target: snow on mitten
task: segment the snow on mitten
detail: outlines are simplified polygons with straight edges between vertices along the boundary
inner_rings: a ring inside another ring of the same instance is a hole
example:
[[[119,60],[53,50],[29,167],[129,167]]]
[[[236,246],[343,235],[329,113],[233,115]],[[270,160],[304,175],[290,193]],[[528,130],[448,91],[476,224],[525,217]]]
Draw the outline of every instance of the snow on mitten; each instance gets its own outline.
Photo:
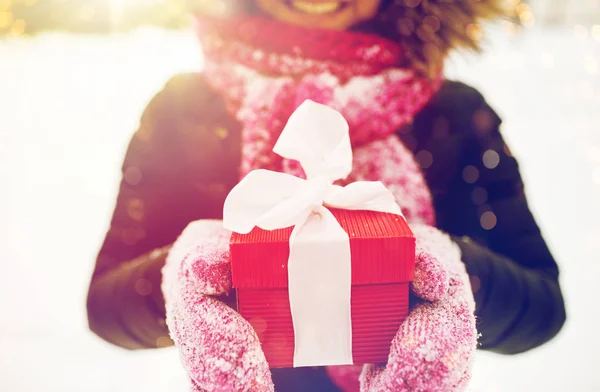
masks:
[[[447,235],[432,227],[419,225],[411,227],[417,239],[417,254],[412,292],[423,301],[412,308],[408,318],[404,321],[392,343],[387,366],[366,365],[363,370],[360,381],[362,392],[400,392],[404,391],[421,392],[451,392],[464,390],[470,378],[471,363],[475,353],[477,341],[477,334],[474,315],[475,305],[467,273],[460,257],[460,251]]]
[[[229,260],[229,244],[230,232],[223,229],[221,221],[211,220],[201,220],[190,224],[175,243],[168,256],[163,272],[162,290],[164,294],[167,314],[167,322],[172,338],[179,350],[182,363],[189,376],[192,390],[218,392],[247,391],[266,392],[274,390],[269,369],[257,335],[250,324],[224,302],[233,302],[234,296],[228,294],[231,288],[231,274]],[[220,300],[213,296],[221,296]]]

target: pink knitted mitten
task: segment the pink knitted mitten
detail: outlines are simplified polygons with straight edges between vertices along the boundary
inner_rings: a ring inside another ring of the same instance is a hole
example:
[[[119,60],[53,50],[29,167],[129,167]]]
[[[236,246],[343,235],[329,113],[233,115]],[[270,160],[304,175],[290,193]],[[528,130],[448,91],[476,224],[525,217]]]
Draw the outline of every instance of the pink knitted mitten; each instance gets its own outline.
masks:
[[[167,322],[172,338],[179,350],[183,365],[190,378],[193,391],[229,392],[238,391],[270,392],[274,390],[268,365],[256,334],[251,325],[224,302],[230,302],[233,296],[221,296],[222,302],[214,297],[227,294],[231,288],[231,275],[229,261],[229,241],[230,233],[223,229],[220,221],[203,220],[191,223],[184,231],[171,250],[164,268],[162,289],[164,293],[167,313]]]
[[[468,275],[460,258],[460,251],[447,235],[434,228],[425,226],[411,226],[417,240],[417,253],[415,277],[411,291],[424,301],[413,308],[394,339],[391,348],[387,366],[383,367],[368,365],[364,367],[361,377],[361,392],[400,392],[404,391],[421,392],[451,392],[464,390],[469,380],[471,363],[476,349],[477,337],[474,314],[475,306],[470,286]]]
[[[417,239],[417,249],[415,269],[415,278],[411,288],[418,302],[411,310],[392,343],[387,366],[364,365],[359,382],[360,366],[341,366],[328,368],[329,375],[344,392],[401,392],[405,391],[420,392],[456,392],[464,390],[470,378],[470,367],[475,352],[477,340],[474,312],[475,306],[467,273],[460,259],[460,252],[457,246],[451,242],[450,238],[435,228],[423,225],[410,225]]]
[[[269,370],[257,337],[251,326],[234,310],[211,296],[227,293],[231,287],[231,278],[228,260],[228,242],[230,233],[222,229],[220,221],[197,221],[188,226],[171,251],[164,270],[163,288],[167,309],[167,322],[195,391],[274,391]],[[412,225],[417,241],[417,255],[412,292],[422,300],[411,311],[392,343],[388,365],[384,367],[366,365],[362,372],[360,390],[365,392],[410,391],[446,392],[463,390],[468,381],[470,365],[476,346],[474,303],[464,266],[460,260],[460,252],[447,236],[434,228],[423,225]],[[328,371],[334,381],[348,392],[359,391],[357,367],[331,367]]]

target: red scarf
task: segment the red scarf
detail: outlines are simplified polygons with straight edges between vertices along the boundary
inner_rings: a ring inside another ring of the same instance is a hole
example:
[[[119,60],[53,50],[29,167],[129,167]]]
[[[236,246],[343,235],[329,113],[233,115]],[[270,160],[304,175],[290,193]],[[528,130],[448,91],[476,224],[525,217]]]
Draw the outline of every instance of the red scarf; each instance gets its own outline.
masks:
[[[223,20],[197,18],[197,28],[205,55],[205,72],[211,85],[223,95],[231,111],[243,125],[243,160],[240,176],[256,168],[291,171],[290,162],[285,162],[270,151],[291,113],[307,98],[330,106],[341,112],[349,123],[352,143],[355,147],[388,136],[410,121],[438,89],[442,80],[441,76],[433,80],[417,75],[413,70],[401,67],[404,58],[401,47],[395,43],[377,36],[354,32],[310,29],[253,16],[246,16]]]

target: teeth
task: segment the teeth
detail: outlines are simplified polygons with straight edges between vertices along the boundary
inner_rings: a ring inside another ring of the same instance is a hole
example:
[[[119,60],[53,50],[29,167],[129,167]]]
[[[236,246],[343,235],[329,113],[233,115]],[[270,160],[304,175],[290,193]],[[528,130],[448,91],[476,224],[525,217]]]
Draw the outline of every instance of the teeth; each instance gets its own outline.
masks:
[[[342,1],[333,1],[317,3],[308,2],[300,0],[296,0],[291,2],[292,6],[296,9],[303,12],[313,14],[327,14],[336,11],[340,8]]]

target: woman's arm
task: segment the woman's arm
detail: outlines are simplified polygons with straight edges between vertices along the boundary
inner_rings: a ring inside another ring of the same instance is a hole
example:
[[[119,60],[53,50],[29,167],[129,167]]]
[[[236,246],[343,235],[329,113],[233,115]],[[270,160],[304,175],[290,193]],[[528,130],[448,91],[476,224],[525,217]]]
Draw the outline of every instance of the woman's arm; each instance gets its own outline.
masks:
[[[482,335],[480,341],[482,349],[509,354],[524,352],[545,343],[558,333],[565,321],[565,307],[558,280],[558,267],[543,238],[527,203],[517,162],[506,147],[499,131],[501,121],[476,90],[458,83],[447,83],[438,96],[416,120],[412,131],[407,134],[418,155],[429,157],[424,150],[431,154],[431,160],[426,162],[424,172],[432,190],[439,228],[453,235],[463,252],[463,260],[470,275],[477,306],[478,328]]]
[[[162,267],[169,247],[189,222],[203,218],[220,218],[226,192],[237,182],[237,168],[239,164],[239,124],[228,115],[222,102],[209,88],[200,74],[178,76],[171,80],[159,94],[153,98],[142,116],[140,127],[130,142],[122,169],[123,176],[110,227],[98,256],[89,289],[87,304],[90,329],[106,341],[128,349],[152,348],[170,344],[165,319],[164,301],[160,288]]]

